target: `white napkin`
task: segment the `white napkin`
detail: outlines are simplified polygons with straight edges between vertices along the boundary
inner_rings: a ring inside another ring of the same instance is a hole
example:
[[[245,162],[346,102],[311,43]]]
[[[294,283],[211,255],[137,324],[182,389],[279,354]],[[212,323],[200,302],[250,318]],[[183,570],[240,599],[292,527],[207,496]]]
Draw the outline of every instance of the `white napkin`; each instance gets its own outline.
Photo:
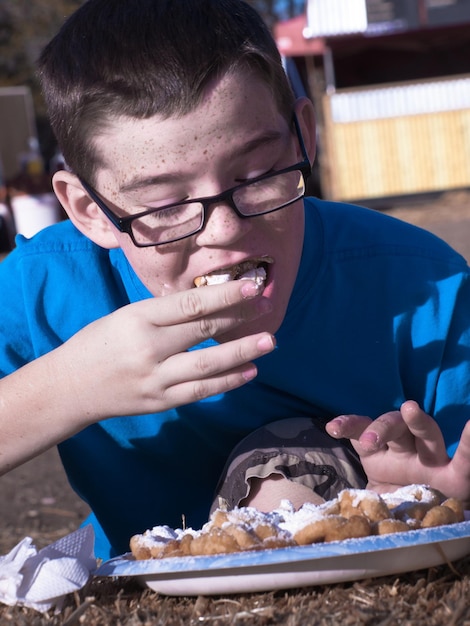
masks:
[[[11,606],[19,605],[45,612],[54,606],[59,610],[63,600],[67,594],[80,589],[85,585],[96,566],[96,560],[94,556],[94,534],[92,526],[88,525],[62,538],[38,552],[30,537],[26,537],[6,555],[0,557],[0,602]]]

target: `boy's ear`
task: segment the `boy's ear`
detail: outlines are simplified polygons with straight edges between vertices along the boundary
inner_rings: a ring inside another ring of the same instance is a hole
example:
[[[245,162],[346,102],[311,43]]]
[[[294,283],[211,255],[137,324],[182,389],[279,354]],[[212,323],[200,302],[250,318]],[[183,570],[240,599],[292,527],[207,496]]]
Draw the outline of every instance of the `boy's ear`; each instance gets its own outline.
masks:
[[[307,97],[301,97],[296,101],[294,109],[297,116],[305,146],[311,162],[313,164],[316,152],[316,129],[315,114],[313,104]],[[299,152],[299,159],[301,158],[301,154]]]
[[[99,208],[87,194],[83,188],[77,176],[66,170],[60,170],[53,175],[53,188],[62,206],[71,220],[78,230],[93,242],[102,247],[107,249],[119,247],[112,225]]]

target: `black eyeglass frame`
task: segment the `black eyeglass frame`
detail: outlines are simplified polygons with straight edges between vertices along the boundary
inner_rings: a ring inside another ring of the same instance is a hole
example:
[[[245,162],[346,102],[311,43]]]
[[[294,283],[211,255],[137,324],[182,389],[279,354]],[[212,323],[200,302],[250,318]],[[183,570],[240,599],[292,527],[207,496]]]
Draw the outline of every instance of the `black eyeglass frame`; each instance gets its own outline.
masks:
[[[233,194],[240,189],[281,174],[297,170],[301,172],[305,184],[311,174],[312,168],[297,117],[294,112],[293,121],[303,158],[301,162],[283,169],[256,177],[229,189],[217,195],[200,198],[196,198],[174,203],[128,216],[120,217],[111,210],[94,189],[82,178],[78,176],[79,181],[87,194],[119,231],[129,235],[134,245],[141,248],[169,244],[189,237],[203,230],[206,223],[208,209],[212,203],[226,202],[240,218],[251,218],[277,211],[290,205],[300,200],[301,196],[273,209],[269,209],[259,213],[245,214],[240,211],[233,200]],[[163,242],[151,243],[141,243],[136,241],[132,228],[132,222],[147,215],[177,206],[194,203],[199,203],[203,206],[201,223],[198,227],[189,233]]]

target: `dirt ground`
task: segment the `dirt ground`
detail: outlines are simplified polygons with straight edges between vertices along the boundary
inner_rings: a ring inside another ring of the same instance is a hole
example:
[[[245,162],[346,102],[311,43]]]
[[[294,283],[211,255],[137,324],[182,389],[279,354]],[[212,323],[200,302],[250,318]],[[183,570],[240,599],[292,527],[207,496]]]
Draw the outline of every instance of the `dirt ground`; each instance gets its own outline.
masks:
[[[119,625],[156,624],[284,624],[295,626],[306,624],[365,624],[369,625],[416,624],[470,625],[470,557],[455,564],[400,576],[324,587],[259,594],[250,594],[213,598],[166,598],[141,588],[132,580],[118,580],[92,581],[84,591],[69,598],[62,614],[43,616],[30,610],[0,606],[0,624],[62,624]],[[87,506],[79,500],[68,486],[56,451],[52,450],[0,478],[0,555],[5,554],[25,536],[31,536],[39,549],[75,529],[88,512]],[[385,212],[427,229],[444,239],[470,261],[470,193],[462,191],[397,203]]]

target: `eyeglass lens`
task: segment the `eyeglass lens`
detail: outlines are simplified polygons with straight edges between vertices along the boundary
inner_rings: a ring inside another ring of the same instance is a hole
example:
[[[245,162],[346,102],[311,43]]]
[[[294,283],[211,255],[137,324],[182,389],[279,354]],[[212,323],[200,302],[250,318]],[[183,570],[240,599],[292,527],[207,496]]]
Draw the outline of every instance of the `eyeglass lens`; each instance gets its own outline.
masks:
[[[234,190],[232,194],[232,200],[238,212],[243,216],[254,216],[275,211],[294,202],[302,197],[305,191],[305,185],[302,173],[298,170],[276,173],[270,176],[251,183],[247,183]],[[202,202],[195,201],[172,206],[166,209],[161,209],[133,220],[131,225],[134,238],[138,244],[163,243],[187,236],[201,229],[204,218],[204,206]]]

